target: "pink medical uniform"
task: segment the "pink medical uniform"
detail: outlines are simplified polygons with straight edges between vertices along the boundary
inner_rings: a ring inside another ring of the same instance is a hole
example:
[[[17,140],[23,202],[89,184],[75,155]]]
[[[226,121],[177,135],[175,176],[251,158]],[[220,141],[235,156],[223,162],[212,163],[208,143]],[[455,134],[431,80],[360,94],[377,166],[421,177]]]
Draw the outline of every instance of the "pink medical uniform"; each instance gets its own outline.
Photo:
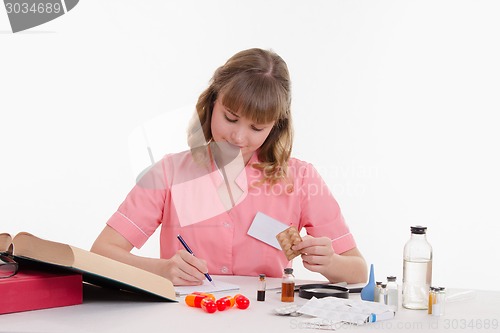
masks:
[[[187,152],[167,155],[159,162],[135,185],[117,210],[106,223],[126,238],[135,248],[140,248],[160,225],[160,258],[171,258],[182,246],[176,237],[179,233],[198,257],[207,261],[209,273],[215,275],[238,275],[255,276],[259,274],[265,274],[270,277],[281,277],[284,268],[291,266],[283,252],[247,234],[253,220],[259,211],[287,225],[294,225],[300,230],[306,227],[307,234],[317,237],[327,236],[332,240],[332,247],[336,253],[342,253],[357,246],[344,220],[337,202],[314,167],[310,164],[294,158],[289,160],[289,174],[293,182],[293,191],[290,192],[285,184],[277,184],[273,186],[266,184],[255,185],[262,177],[262,172],[252,167],[251,163],[259,161],[255,153],[235,182],[245,191],[235,199],[235,206],[225,210],[220,203],[215,191],[225,183],[216,168],[210,173],[193,160],[191,153]],[[215,192],[210,195],[208,188],[213,188]]]

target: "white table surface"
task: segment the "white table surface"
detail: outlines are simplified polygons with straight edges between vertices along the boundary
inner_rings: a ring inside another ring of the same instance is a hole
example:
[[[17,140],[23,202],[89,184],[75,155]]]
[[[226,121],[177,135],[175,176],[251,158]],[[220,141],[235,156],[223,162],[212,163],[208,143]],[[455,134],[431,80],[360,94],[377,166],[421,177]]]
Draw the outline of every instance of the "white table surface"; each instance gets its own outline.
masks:
[[[303,327],[300,317],[287,317],[274,315],[273,309],[288,304],[281,302],[277,290],[267,290],[265,303],[256,301],[258,277],[222,276],[215,276],[214,280],[226,281],[239,285],[241,289],[237,291],[215,293],[216,298],[241,293],[250,299],[250,307],[245,310],[234,308],[225,311],[208,314],[201,309],[188,307],[184,302],[184,297],[178,297],[179,303],[152,301],[138,295],[87,286],[84,290],[84,301],[81,305],[0,315],[0,332],[39,332],[43,333],[68,332],[218,332],[314,332],[319,330]],[[464,300],[446,303],[445,316],[435,317],[428,315],[426,310],[409,310],[399,307],[396,317],[392,320],[358,326],[348,325],[338,328],[338,332],[351,330],[363,332],[383,331],[436,332],[500,332],[500,291],[473,290]],[[280,279],[266,278],[268,287],[280,287]],[[448,295],[459,293],[463,289],[448,289]],[[300,304],[307,302],[296,294],[295,303]],[[359,298],[359,294],[352,294],[350,298]]]

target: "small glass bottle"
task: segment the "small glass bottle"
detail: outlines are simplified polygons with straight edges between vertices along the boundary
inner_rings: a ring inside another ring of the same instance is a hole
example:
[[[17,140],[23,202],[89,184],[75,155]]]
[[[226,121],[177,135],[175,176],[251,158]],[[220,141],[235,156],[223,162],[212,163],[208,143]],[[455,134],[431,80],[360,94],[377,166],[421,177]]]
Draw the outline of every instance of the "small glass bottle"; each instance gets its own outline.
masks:
[[[380,291],[379,298],[378,302],[383,304],[387,304],[387,294],[386,283],[382,283],[380,286]]]
[[[444,287],[435,287],[431,289],[432,296],[433,294],[432,301],[432,311],[429,311],[429,314],[431,314],[434,316],[439,316],[444,315],[445,300],[446,296]],[[429,299],[429,304],[431,303],[431,299]]]
[[[379,302],[380,292],[381,290],[381,286],[382,282],[380,281],[376,281],[376,286],[374,290],[374,302]]]
[[[394,276],[390,276],[388,277],[387,278],[387,304],[391,309],[392,310],[396,312],[398,308],[398,286],[396,282],[396,277]]]
[[[439,311],[437,315],[439,315],[440,316],[445,314],[446,295],[446,291],[445,287],[439,287],[439,291],[437,297],[437,301],[439,304]]]
[[[259,274],[259,283],[257,293],[257,301],[265,301],[265,295],[266,287],[265,274]]]
[[[294,302],[295,282],[295,278],[293,274],[293,268],[286,268],[285,267],[284,272],[282,279],[282,284],[281,301],[284,302]]]
[[[432,278],[432,248],[426,237],[426,232],[427,228],[422,226],[411,226],[411,239],[404,245],[403,262],[403,282],[402,292],[403,298],[402,303],[403,307],[410,309],[428,309],[428,299]]]

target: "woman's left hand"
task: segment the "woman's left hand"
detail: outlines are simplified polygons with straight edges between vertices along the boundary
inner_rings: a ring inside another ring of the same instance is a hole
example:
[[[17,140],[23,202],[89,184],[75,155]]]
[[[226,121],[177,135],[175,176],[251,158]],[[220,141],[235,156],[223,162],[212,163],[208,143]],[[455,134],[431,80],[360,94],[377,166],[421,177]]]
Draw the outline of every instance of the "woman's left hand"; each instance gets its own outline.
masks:
[[[314,272],[324,274],[331,270],[334,260],[335,253],[332,247],[332,242],[330,238],[326,237],[318,237],[318,238],[307,235],[302,238],[302,242],[292,247],[292,249],[302,253],[301,257],[303,261],[304,267]]]
[[[292,247],[293,250],[300,251],[304,267],[311,271],[319,273],[326,277],[332,283],[340,282],[355,283],[365,282],[367,277],[367,269],[365,261],[359,250],[355,247],[340,254],[336,253],[333,248],[331,239],[327,237],[314,237],[305,235],[302,242]]]

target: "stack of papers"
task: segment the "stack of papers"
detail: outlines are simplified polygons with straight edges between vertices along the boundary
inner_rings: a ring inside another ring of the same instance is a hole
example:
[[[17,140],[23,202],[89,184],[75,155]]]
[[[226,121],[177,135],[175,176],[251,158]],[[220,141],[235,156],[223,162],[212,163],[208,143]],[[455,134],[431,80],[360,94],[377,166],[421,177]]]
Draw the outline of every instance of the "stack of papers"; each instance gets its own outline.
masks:
[[[379,303],[359,300],[354,300],[332,297],[327,297],[319,299],[313,297],[303,306],[296,311],[299,313],[313,317],[313,319],[305,320],[316,326],[326,326],[332,329],[339,324],[348,323],[358,325],[362,325],[369,322],[373,322],[390,319],[394,318],[395,312],[387,305]]]

